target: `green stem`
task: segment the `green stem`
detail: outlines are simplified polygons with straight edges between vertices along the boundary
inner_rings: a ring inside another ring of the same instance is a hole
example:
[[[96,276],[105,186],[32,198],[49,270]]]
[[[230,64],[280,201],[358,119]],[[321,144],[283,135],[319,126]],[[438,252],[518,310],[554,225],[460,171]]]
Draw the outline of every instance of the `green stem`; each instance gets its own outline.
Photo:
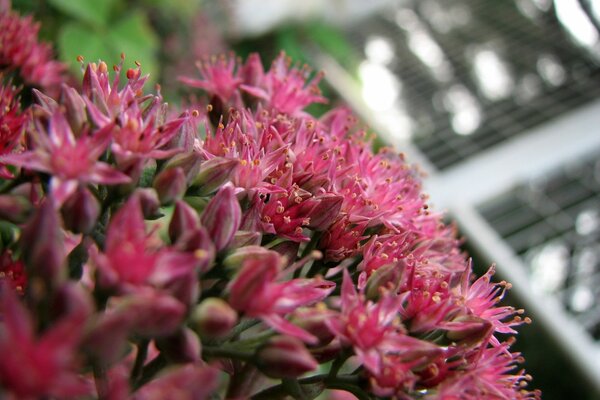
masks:
[[[296,381],[302,390],[302,385],[306,385],[318,383],[324,383],[326,388],[344,390],[350,392],[361,400],[370,400],[370,397],[358,386],[360,379],[357,375],[341,375],[331,379],[328,374],[321,374],[299,379]],[[290,392],[285,380],[281,384],[270,387],[256,394],[251,397],[252,400],[266,400],[282,398],[288,395],[294,395]]]
[[[255,355],[251,352],[246,351],[242,351],[229,347],[223,347],[225,346],[217,347],[205,346],[202,350],[203,357],[204,356],[216,358],[229,358],[244,361],[251,361]]]
[[[302,388],[297,379],[284,378],[282,381],[282,385],[286,392],[290,394],[294,399],[299,400],[308,400]]]

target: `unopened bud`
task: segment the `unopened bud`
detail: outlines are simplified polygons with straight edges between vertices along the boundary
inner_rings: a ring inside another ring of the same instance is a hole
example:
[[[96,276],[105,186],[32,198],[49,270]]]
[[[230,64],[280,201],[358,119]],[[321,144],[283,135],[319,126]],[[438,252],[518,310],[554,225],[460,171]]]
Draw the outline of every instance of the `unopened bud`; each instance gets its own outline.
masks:
[[[308,226],[312,229],[319,231],[323,231],[330,227],[331,225],[339,215],[343,201],[343,197],[335,194],[325,194],[318,198],[319,202],[315,208],[310,213],[310,222]]]
[[[25,221],[30,213],[32,208],[31,204],[26,197],[17,195],[0,195],[0,219],[15,223],[21,223]]]
[[[262,372],[266,375],[273,378],[295,378],[308,372],[315,370],[318,366],[317,362],[299,339],[288,336],[277,336],[270,339],[266,344],[259,348],[256,354],[257,365]]]
[[[260,245],[262,238],[262,233],[255,231],[239,231],[235,233],[235,234],[231,244],[230,245],[231,248],[238,248],[246,246]]]
[[[253,245],[239,248],[234,251],[225,257],[223,264],[226,268],[231,269],[237,269],[242,266],[243,262],[247,260],[257,260],[270,257],[276,256],[273,251],[265,248],[261,246]]]
[[[75,233],[89,233],[94,227],[100,212],[100,206],[94,195],[85,187],[79,186],[77,190],[68,198],[61,208],[61,212],[65,227]]]
[[[177,363],[187,363],[199,361],[201,354],[201,344],[197,335],[191,330],[187,328],[183,328],[173,334],[156,340],[156,345],[161,352],[170,362]]]
[[[23,258],[27,268],[28,275],[31,277],[41,277],[43,281],[51,287],[63,280],[66,276],[66,270],[64,267],[64,262],[66,257],[63,239],[63,234],[60,228],[61,224],[53,203],[51,199],[47,199],[36,212],[22,231],[21,241]]]
[[[390,286],[397,286],[404,269],[395,264],[387,264],[380,267],[374,271],[367,280],[365,292],[366,298],[372,300],[376,301],[380,296],[382,288],[390,288]]]
[[[329,328],[326,321],[337,317],[334,311],[327,309],[325,305],[321,303],[320,305],[310,308],[302,308],[297,310],[294,314],[292,320],[294,324],[315,336],[319,341],[319,345],[324,345],[332,341],[334,337],[334,335]]]
[[[137,191],[133,194],[139,197],[141,207],[144,218],[152,220],[153,219],[159,218],[163,215],[159,212],[160,204],[158,197],[156,193],[153,189],[142,188],[135,190]]]
[[[469,346],[477,345],[488,337],[493,331],[493,327],[490,321],[481,318],[474,315],[463,315],[455,318],[451,323],[453,328],[446,333],[446,337],[450,340],[459,344]]]
[[[225,336],[237,323],[238,318],[237,313],[227,302],[219,298],[207,298],[200,303],[194,310],[191,319],[193,328],[203,337],[212,338],[217,338]]]
[[[238,160],[219,157],[215,157],[201,164],[199,173],[195,177],[193,180],[192,185],[197,187],[197,194],[202,196],[210,194],[216,190],[229,180],[232,173],[238,164]]]
[[[157,193],[161,204],[169,204],[182,196],[186,189],[186,180],[184,172],[182,168],[170,168],[162,171],[154,178],[153,186]]]
[[[201,221],[208,231],[217,251],[226,248],[233,238],[240,225],[241,219],[241,208],[238,200],[234,192],[234,188],[230,186],[226,186],[221,188],[213,198],[208,203],[202,214]]]
[[[195,210],[184,201],[178,200],[175,205],[172,218],[168,229],[169,237],[172,243],[175,243],[177,240],[188,232],[196,230],[200,226],[199,217]]]

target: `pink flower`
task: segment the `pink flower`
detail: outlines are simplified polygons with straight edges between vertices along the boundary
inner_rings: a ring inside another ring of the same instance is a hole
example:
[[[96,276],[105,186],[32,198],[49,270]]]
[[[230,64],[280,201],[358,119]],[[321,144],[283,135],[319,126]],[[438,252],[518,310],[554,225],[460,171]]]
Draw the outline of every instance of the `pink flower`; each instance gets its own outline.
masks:
[[[193,273],[197,260],[192,256],[165,248],[153,232],[147,234],[139,198],[135,193],[118,211],[112,218],[107,230],[104,251],[93,253],[93,258],[99,270],[99,283],[103,286],[109,288],[119,288],[126,291],[135,287],[155,284],[162,285],[172,284],[172,278],[188,279]]]
[[[25,273],[25,267],[23,263],[20,259],[14,260],[11,250],[4,250],[0,255],[0,287],[8,287],[12,289],[20,295],[24,295],[27,284],[27,276]]]
[[[456,399],[473,400],[485,398],[504,399],[541,399],[541,393],[537,390],[532,392],[524,389],[531,377],[522,370],[513,374],[509,372],[515,369],[518,362],[522,361],[518,353],[510,353],[509,348],[512,342],[508,341],[496,347],[491,347],[475,351],[469,356],[464,369],[456,371],[453,377],[441,383],[438,390],[424,398],[431,399]]]
[[[0,289],[0,353],[0,381],[4,389],[16,399],[33,399],[48,397],[72,398],[91,394],[91,384],[77,373],[76,352],[87,315],[84,308],[78,307],[71,313],[54,322],[47,330],[38,335],[34,331],[33,323],[28,312],[10,288],[4,285]]]
[[[108,185],[128,183],[130,179],[107,164],[98,160],[105,150],[111,140],[112,124],[92,133],[85,131],[76,136],[69,125],[64,114],[57,109],[49,118],[47,126],[39,119],[35,120],[36,129],[31,132],[32,138],[34,142],[33,149],[19,154],[11,154],[0,157],[0,161],[20,167],[51,174],[51,191],[57,207],[61,206],[68,197],[76,191],[78,185],[91,184],[104,184]]]
[[[0,155],[9,154],[16,147],[25,127],[28,117],[26,113],[21,113],[20,109],[17,89],[13,86],[0,85]],[[12,174],[3,163],[0,163],[0,178],[9,179],[13,178]],[[0,80],[2,76],[0,73]]]
[[[283,52],[273,63],[269,71],[260,78],[252,85],[244,85],[240,86],[241,89],[264,101],[267,109],[271,109],[278,113],[282,113],[294,116],[304,116],[306,115],[302,110],[311,103],[325,103],[327,100],[322,96],[318,87],[322,74],[317,74],[311,81],[307,82],[310,73],[310,69],[306,66],[301,69],[295,67],[291,67],[291,61]]]
[[[121,170],[134,170],[133,175],[138,174],[144,161],[151,158],[158,159],[164,159],[177,153],[181,150],[165,148],[180,131],[191,116],[186,112],[180,118],[171,119],[166,121],[165,108],[160,94],[143,96],[143,87],[147,77],[142,77],[140,66],[135,69],[129,69],[126,74],[127,80],[123,88],[119,89],[119,74],[124,60],[122,56],[121,63],[115,67],[115,76],[111,84],[106,64],[102,62],[98,65],[89,64],[84,75],[83,92],[83,100],[86,104],[92,120],[98,127],[103,128],[114,123],[113,140],[111,148],[117,160],[117,164]]]
[[[230,304],[233,308],[243,312],[248,316],[260,318],[268,325],[280,333],[295,337],[309,343],[314,343],[318,341],[316,337],[288,321],[283,317],[300,307],[310,305],[322,300],[335,288],[334,284],[321,278],[307,279],[291,279],[284,282],[276,282],[280,274],[281,260],[277,253],[271,251],[263,254],[259,257],[251,258],[245,261],[242,267],[228,287]]]
[[[212,399],[212,394],[217,390],[219,383],[218,370],[211,367],[191,364],[187,364],[167,371],[151,382],[145,385],[133,394],[133,400],[140,400],[183,399],[196,400]]]
[[[52,59],[52,50],[50,45],[38,41],[39,24],[34,22],[31,17],[21,17],[4,5],[0,10],[0,65],[10,71],[18,70],[19,74],[28,85],[43,87],[47,90],[57,90],[63,80],[62,76],[66,69],[65,65]]]

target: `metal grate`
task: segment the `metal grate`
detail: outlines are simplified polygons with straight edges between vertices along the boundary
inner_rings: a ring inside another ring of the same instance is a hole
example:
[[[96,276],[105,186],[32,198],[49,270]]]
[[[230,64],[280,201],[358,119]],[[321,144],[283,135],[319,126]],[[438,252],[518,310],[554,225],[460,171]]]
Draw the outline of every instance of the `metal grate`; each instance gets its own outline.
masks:
[[[524,261],[529,268],[530,282],[535,289],[556,295],[569,313],[600,342],[600,153],[592,159],[565,166],[553,174],[521,186],[481,206],[479,210],[484,217]]]
[[[536,8],[535,4],[550,3],[530,0],[504,1],[484,0],[424,0],[420,1],[404,1],[380,14],[353,26],[346,34],[353,46],[366,57],[364,63],[378,63],[392,74],[398,87],[393,107],[401,114],[414,143],[438,169],[443,169],[567,112],[600,96],[600,68],[592,52],[576,44],[561,25],[552,6]],[[383,57],[377,51],[376,46],[384,47]]]

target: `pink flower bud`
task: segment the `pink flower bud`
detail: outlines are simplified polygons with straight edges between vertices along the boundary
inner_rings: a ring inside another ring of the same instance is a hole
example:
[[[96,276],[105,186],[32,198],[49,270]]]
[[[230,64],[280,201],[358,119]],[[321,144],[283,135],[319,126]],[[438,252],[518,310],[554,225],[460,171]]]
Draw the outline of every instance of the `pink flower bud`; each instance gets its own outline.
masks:
[[[174,243],[182,236],[186,233],[196,230],[200,226],[198,214],[195,209],[194,209],[185,202],[179,199],[175,204],[172,218],[168,229],[169,237],[172,243]]]
[[[191,318],[193,327],[202,337],[213,338],[217,338],[225,336],[237,323],[238,318],[237,313],[227,302],[219,298],[207,298],[200,303],[194,310]]]
[[[242,266],[243,262],[247,260],[257,260],[269,257],[277,257],[276,253],[261,246],[254,245],[239,248],[234,251],[227,256],[223,261],[223,265],[227,268],[232,269],[237,269]]]
[[[186,178],[182,168],[170,168],[162,171],[156,176],[153,183],[153,187],[157,192],[161,204],[169,204],[182,196],[186,189]]]
[[[256,246],[260,245],[262,239],[262,235],[260,232],[252,231],[239,231],[235,233],[235,234],[231,244],[230,245],[231,248],[238,248],[246,246],[256,245]]]
[[[219,157],[215,157],[201,164],[200,171],[193,180],[192,185],[197,187],[197,194],[202,196],[212,193],[229,180],[232,173],[238,164],[238,160]]]
[[[219,251],[227,247],[233,238],[240,225],[241,219],[241,208],[232,186],[226,186],[221,188],[213,198],[209,202],[203,212],[201,219],[202,223],[207,229],[215,245],[216,250]]]
[[[22,231],[21,241],[23,252],[23,258],[27,267],[28,275],[32,278],[37,275],[42,278],[46,284],[53,286],[64,279],[66,276],[66,270],[64,267],[64,263],[66,256],[63,240],[63,234],[60,228],[60,220],[51,199],[47,199],[36,212]]]
[[[75,233],[89,233],[94,227],[100,212],[100,206],[94,195],[85,187],[79,186],[75,192],[68,198],[61,208],[61,213],[65,227]]]
[[[115,314],[124,316],[131,328],[132,332],[142,337],[153,337],[169,335],[176,331],[180,325],[184,317],[186,309],[184,305],[173,297],[156,292],[152,290],[148,290],[121,298],[114,312]]]
[[[318,367],[318,363],[312,356],[301,341],[295,338],[288,336],[276,336],[271,339],[257,351],[256,356],[258,366],[261,371],[268,376],[274,378],[295,378],[307,372],[313,371]]]
[[[200,360],[201,352],[201,344],[197,335],[191,330],[187,328],[183,328],[173,334],[156,340],[156,345],[161,352],[170,362],[177,363],[192,363]]]
[[[197,152],[191,152],[187,153],[178,154],[173,157],[168,161],[164,167],[166,169],[170,169],[178,167],[182,169],[186,177],[186,181],[189,185],[199,172],[202,159]]]
[[[367,281],[365,291],[366,298],[372,300],[377,300],[380,296],[380,292],[382,288],[389,288],[389,285],[398,285],[404,269],[402,268],[400,263],[396,263],[392,264],[387,264],[380,267],[372,273]]]
[[[77,132],[81,132],[83,126],[88,121],[85,102],[78,93],[76,89],[68,86],[63,86],[62,91],[62,95],[63,103],[66,107],[66,116],[69,124],[73,132],[77,135]]]
[[[151,189],[147,188],[142,188],[135,191],[134,195],[139,197],[142,212],[145,219],[155,219],[160,217],[161,215],[159,211],[160,203],[157,195],[155,191]]]
[[[491,322],[474,315],[463,315],[455,318],[447,324],[449,329],[446,335],[448,339],[461,345],[472,346],[478,345],[492,334],[494,329]]]
[[[332,193],[328,193],[318,197],[319,202],[309,214],[310,220],[309,228],[319,231],[323,231],[329,228],[338,216],[342,207],[343,197]]]
[[[310,333],[318,339],[321,346],[331,342],[335,336],[329,328],[326,322],[329,319],[337,317],[337,313],[327,308],[324,303],[319,303],[317,306],[309,308],[299,308],[293,315],[292,322],[299,327]]]
[[[25,196],[11,195],[0,195],[0,219],[6,220],[13,223],[21,223],[25,221],[30,213],[32,208],[31,204]]]

